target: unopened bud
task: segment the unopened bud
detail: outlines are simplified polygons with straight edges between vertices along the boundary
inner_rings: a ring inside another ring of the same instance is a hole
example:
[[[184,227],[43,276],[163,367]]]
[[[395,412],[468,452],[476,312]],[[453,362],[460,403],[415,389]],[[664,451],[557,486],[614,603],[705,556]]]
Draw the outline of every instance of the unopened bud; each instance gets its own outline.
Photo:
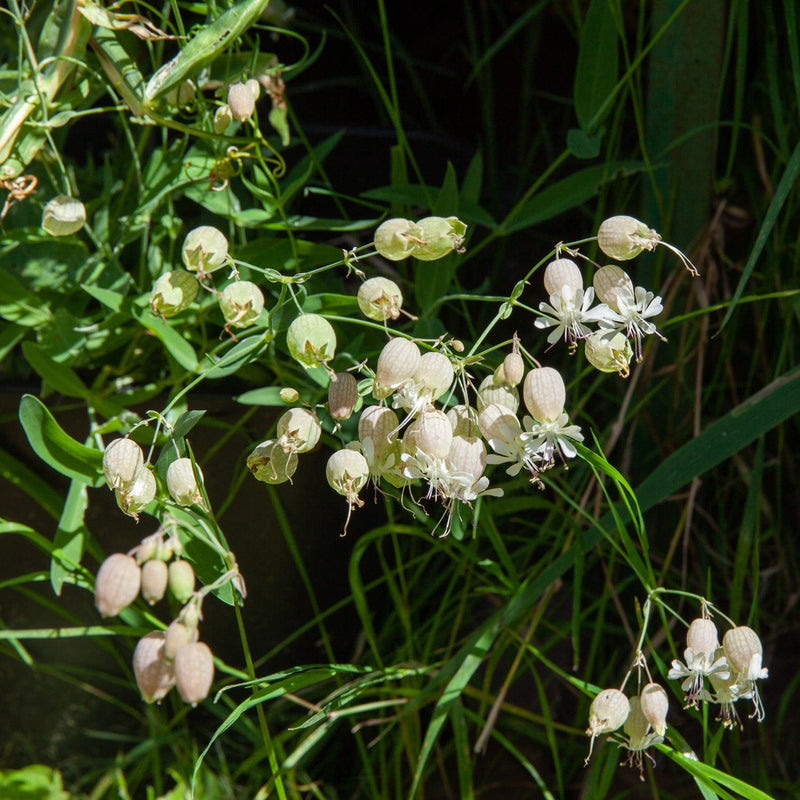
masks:
[[[199,465],[193,465],[190,458],[178,458],[169,465],[166,475],[167,488],[174,501],[180,506],[204,505],[203,497],[198,486],[194,470],[197,469],[197,475],[203,482],[203,475]]]
[[[159,702],[175,684],[175,677],[172,666],[164,657],[165,635],[164,631],[153,631],[138,641],[133,657],[133,667],[137,685],[146,703]]]
[[[214,677],[213,655],[208,645],[202,642],[190,642],[179,647],[175,655],[174,664],[175,684],[183,700],[193,706],[208,696]]]
[[[244,122],[252,117],[255,110],[255,98],[250,87],[243,83],[237,83],[230,86],[227,97],[227,103],[231,111],[232,116],[240,122]]]
[[[42,228],[52,236],[67,236],[77,232],[83,227],[86,221],[86,211],[82,201],[66,195],[59,195],[48,202],[43,210]]]
[[[191,563],[183,559],[178,559],[169,563],[168,572],[168,585],[171,593],[179,603],[183,604],[191,597],[194,591],[195,583],[195,573]]]
[[[168,567],[163,561],[156,559],[147,561],[141,566],[141,595],[150,606],[162,599],[167,589],[168,577]]]
[[[141,569],[134,558],[120,553],[115,553],[106,558],[99,568],[95,582],[95,604],[102,617],[114,617],[133,602],[139,593],[141,585]]]
[[[341,372],[333,375],[328,388],[328,405],[331,416],[338,421],[343,421],[350,418],[358,400],[358,390],[356,378],[350,372]]]

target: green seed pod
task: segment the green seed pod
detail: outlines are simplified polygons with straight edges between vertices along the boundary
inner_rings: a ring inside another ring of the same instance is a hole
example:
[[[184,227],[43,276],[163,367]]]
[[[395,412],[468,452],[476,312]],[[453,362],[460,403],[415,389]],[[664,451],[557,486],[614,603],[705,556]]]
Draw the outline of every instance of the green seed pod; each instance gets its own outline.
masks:
[[[167,581],[169,589],[171,593],[179,603],[183,604],[187,602],[194,592],[195,584],[195,573],[191,563],[183,559],[177,559],[169,564],[167,571],[168,577]]]
[[[168,581],[168,566],[162,561],[157,559],[146,561],[141,568],[141,593],[143,598],[149,605],[153,605],[160,600],[161,600],[166,592]]]
[[[226,103],[216,109],[213,124],[214,129],[217,134],[223,133],[233,120],[233,116],[230,108]]]
[[[189,232],[184,240],[182,248],[182,258],[187,269],[193,272],[210,273],[224,266],[228,259],[228,242],[223,233],[213,226],[200,226]]]
[[[255,110],[255,98],[251,89],[245,83],[237,83],[230,86],[227,96],[227,103],[230,109],[232,115],[237,121],[242,122],[248,120],[252,117]]]
[[[291,451],[287,452],[277,440],[266,440],[258,445],[247,459],[247,467],[257,480],[273,485],[283,483],[290,480],[297,468],[298,458],[295,452]]]
[[[213,655],[209,647],[204,642],[191,642],[181,646],[175,654],[174,663],[175,684],[183,700],[193,706],[208,696],[214,677]]]
[[[417,224],[421,232],[422,243],[413,249],[413,256],[423,261],[431,261],[439,259],[454,251],[461,253],[467,226],[456,217],[428,217],[420,220]]]
[[[53,236],[67,236],[77,232],[83,227],[86,221],[86,211],[82,202],[67,195],[59,195],[48,202],[43,210],[42,227],[46,232]]]
[[[526,376],[523,388],[523,398],[528,411],[535,420],[541,423],[553,421],[563,412],[565,403],[565,387],[563,379],[558,371],[549,367],[545,367],[531,370]]]
[[[103,467],[106,481],[110,489],[126,489],[131,486],[143,466],[143,453],[141,447],[135,442],[128,438],[118,438],[109,443],[104,450],[103,461]]]
[[[564,258],[557,258],[546,266],[544,273],[544,286],[548,296],[561,292],[563,286],[568,285],[574,293],[579,290],[583,291],[583,277],[580,269],[574,260]]]
[[[350,505],[363,505],[358,497],[358,493],[366,484],[369,478],[369,468],[366,460],[362,454],[352,449],[346,448],[335,452],[330,457],[326,466],[326,477],[329,484],[336,492],[346,497]]]
[[[311,451],[318,444],[321,434],[321,426],[315,413],[305,408],[292,408],[286,412],[279,418],[276,429],[281,447],[288,453],[303,453]]]
[[[139,593],[141,585],[141,569],[134,558],[120,553],[115,553],[106,558],[99,568],[95,582],[95,604],[102,617],[111,617],[117,615],[134,601]]]
[[[138,641],[133,657],[133,668],[137,684],[144,700],[148,703],[158,702],[165,696],[175,684],[175,676],[172,665],[164,658],[165,635],[164,631],[153,631]]]
[[[175,316],[189,307],[196,297],[200,286],[195,276],[186,271],[180,270],[163,274],[156,280],[151,291],[150,300],[150,307],[153,313],[163,318],[169,318]]]
[[[598,299],[609,306],[613,310],[619,313],[618,296],[621,291],[632,299],[634,295],[634,287],[631,279],[626,272],[616,265],[608,265],[598,269],[593,278],[593,285]]]
[[[325,364],[334,357],[337,343],[334,329],[324,317],[316,314],[302,314],[292,322],[286,334],[287,344],[290,354],[295,360],[307,369]]]
[[[358,399],[358,390],[356,378],[350,372],[342,372],[333,374],[328,389],[328,405],[331,416],[338,421],[348,420],[352,414]]]
[[[168,492],[176,503],[181,506],[204,505],[203,497],[199,489],[191,460],[187,458],[178,458],[169,465],[166,476]],[[199,478],[203,482],[203,475],[199,465],[195,465]]]
[[[509,409],[515,415],[519,407],[519,391],[508,383],[496,383],[493,374],[485,378],[479,386],[477,394],[477,407],[479,412],[490,405],[502,405]]]
[[[629,364],[633,357],[633,349],[627,337],[621,332],[617,333],[608,339],[603,332],[596,332],[585,339],[584,352],[587,361],[598,370],[604,372],[616,372],[622,377],[628,377],[630,371]]]
[[[264,306],[264,295],[256,284],[248,281],[240,280],[230,284],[224,288],[219,297],[220,306],[228,327],[244,328],[252,324],[260,316]]]
[[[140,512],[144,510],[155,497],[157,489],[156,479],[152,471],[146,467],[141,468],[131,484],[125,487],[115,490],[115,495],[118,506],[125,514],[137,520]]]
[[[393,261],[399,261],[408,258],[421,241],[421,231],[418,226],[409,220],[400,218],[395,218],[384,221],[376,230],[373,242],[377,251],[383,257]]]
[[[398,319],[402,306],[403,298],[400,288],[395,282],[383,277],[374,277],[367,280],[359,287],[357,299],[360,310],[367,318],[377,321],[384,321],[388,319]]]

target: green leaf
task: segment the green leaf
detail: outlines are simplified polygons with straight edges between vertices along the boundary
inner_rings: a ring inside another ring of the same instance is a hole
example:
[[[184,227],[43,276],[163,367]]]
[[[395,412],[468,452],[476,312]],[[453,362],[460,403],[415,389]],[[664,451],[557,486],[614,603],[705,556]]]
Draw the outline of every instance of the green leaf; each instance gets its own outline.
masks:
[[[177,56],[163,66],[152,76],[144,90],[144,104],[146,110],[152,107],[156,99],[164,95],[187,78],[192,77],[205,65],[224,52],[238,37],[258,19],[270,0],[243,0],[220,15],[210,24],[202,28],[182,49]]]
[[[253,390],[243,393],[234,399],[239,403],[248,405],[271,406],[285,406],[286,404],[280,397],[281,387],[275,386]]]
[[[591,135],[603,118],[594,119],[605,100],[615,89],[618,78],[618,33],[610,0],[592,0],[582,26],[574,89],[574,97],[576,116],[582,129]]]
[[[447,217],[450,216],[457,216],[459,209],[459,196],[457,179],[455,169],[450,161],[448,162],[444,181],[431,210],[434,215]]]
[[[23,354],[30,365],[49,386],[56,391],[68,397],[73,397],[85,399],[89,396],[89,390],[74,371],[68,367],[53,360],[40,345],[27,341],[22,344]]]
[[[603,135],[603,129],[590,136],[584,130],[572,128],[567,132],[567,146],[570,152],[576,157],[582,159],[591,159],[597,157],[600,152]]]
[[[47,305],[41,298],[29,291],[27,287],[10,271],[0,265],[0,317],[26,327],[35,327],[50,320],[52,316]]]
[[[50,573],[51,585],[56,595],[60,596],[63,585],[66,579],[73,574],[75,568],[68,566],[80,564],[85,542],[88,537],[88,531],[84,523],[85,512],[88,507],[88,495],[86,484],[80,480],[73,479],[64,506],[54,540],[54,550],[52,555]]]
[[[193,349],[186,339],[162,319],[153,315],[149,308],[143,309],[132,307],[132,314],[139,323],[149,330],[162,342],[169,353],[185,370],[192,372],[196,370],[198,365],[197,358]]]
[[[508,234],[552,218],[584,203],[595,197],[604,185],[623,175],[630,175],[644,170],[645,166],[640,162],[613,162],[607,165],[600,165],[586,168],[549,186],[534,196],[505,221],[502,234]]]
[[[85,446],[68,435],[58,424],[49,411],[39,399],[32,395],[26,394],[20,402],[19,418],[29,442],[36,453],[46,464],[62,474],[93,486],[101,486],[104,482],[102,467],[102,453],[98,450]]]
[[[245,365],[256,359],[268,344],[268,338],[263,334],[255,334],[240,341],[223,356],[218,359],[216,363],[207,368],[206,377],[210,379],[218,379],[232,374]]]

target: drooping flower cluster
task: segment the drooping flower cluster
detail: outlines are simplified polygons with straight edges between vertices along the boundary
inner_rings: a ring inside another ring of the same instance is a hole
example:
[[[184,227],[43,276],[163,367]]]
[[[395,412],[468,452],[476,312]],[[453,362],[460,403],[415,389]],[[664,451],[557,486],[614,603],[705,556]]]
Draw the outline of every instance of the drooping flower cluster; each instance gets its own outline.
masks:
[[[753,712],[749,716],[760,722],[764,717],[764,710],[757,687],[757,681],[768,677],[768,670],[762,666],[763,649],[758,635],[748,626],[734,626],[726,632],[720,646],[716,624],[709,618],[705,616],[695,619],[690,625],[687,634],[683,661],[674,659],[667,677],[673,680],[682,679],[681,687],[685,694],[685,707],[698,707],[702,702],[720,705],[719,719],[726,728],[741,727],[741,722],[735,707],[737,701],[743,699],[753,701]],[[707,677],[710,684],[710,689],[704,684]]]

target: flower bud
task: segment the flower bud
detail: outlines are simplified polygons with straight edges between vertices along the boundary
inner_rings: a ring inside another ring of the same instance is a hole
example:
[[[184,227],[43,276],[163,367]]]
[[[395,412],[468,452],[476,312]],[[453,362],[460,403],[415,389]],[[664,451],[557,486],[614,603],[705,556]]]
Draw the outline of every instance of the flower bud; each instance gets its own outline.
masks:
[[[141,593],[143,598],[149,605],[153,605],[163,598],[167,588],[168,578],[168,567],[163,561],[156,559],[147,561],[141,566]]]
[[[450,449],[447,458],[447,464],[450,469],[471,474],[473,484],[478,481],[482,476],[486,466],[486,449],[481,438],[474,436],[453,436]]]
[[[348,420],[352,414],[358,399],[358,390],[356,378],[350,372],[342,372],[333,374],[328,389],[328,405],[331,416],[338,421]]]
[[[295,451],[286,451],[277,440],[267,440],[257,445],[247,460],[247,467],[257,480],[274,485],[290,481],[297,468],[298,458]]]
[[[728,662],[733,672],[750,680],[755,680],[767,677],[768,671],[762,667],[763,648],[760,639],[754,630],[746,626],[739,626],[728,630],[723,637],[722,645]]]
[[[287,404],[294,403],[298,401],[300,396],[298,391],[291,387],[282,387],[279,393],[279,396],[282,401]]]
[[[508,383],[499,383],[495,382],[493,374],[485,378],[479,386],[477,394],[477,403],[478,411],[480,412],[489,405],[501,405],[509,409],[512,413],[516,414],[519,406],[519,394],[517,389]]]
[[[557,258],[546,266],[544,273],[544,286],[548,297],[553,294],[560,294],[563,286],[567,285],[572,289],[573,295],[579,290],[583,291],[583,278],[582,273],[575,261],[567,258]]]
[[[196,297],[198,292],[199,284],[195,276],[186,271],[180,270],[163,274],[156,280],[151,291],[150,300],[150,307],[153,313],[163,318],[169,318],[175,316],[189,307]]]
[[[357,300],[360,310],[367,318],[378,321],[383,321],[389,319],[398,319],[403,301],[401,290],[395,282],[383,277],[374,277],[365,281],[358,289]]]
[[[453,383],[455,375],[452,363],[444,354],[437,352],[427,352],[421,356],[411,379],[420,387],[422,393],[434,400],[438,399],[448,392]]]
[[[445,459],[449,453],[453,438],[452,427],[447,417],[442,411],[431,409],[422,413],[408,429],[406,435],[412,434],[414,438],[414,446],[431,458]]]
[[[385,406],[372,405],[364,409],[359,418],[358,428],[359,440],[363,443],[367,438],[371,439],[375,455],[379,457],[386,454],[392,445],[399,425],[397,414],[391,409]]]
[[[398,218],[394,218],[385,221],[375,230],[374,243],[377,252],[383,257],[393,261],[399,261],[409,257],[421,240],[421,230],[410,220]]]
[[[613,311],[620,312],[618,300],[620,293],[634,297],[634,287],[631,279],[627,273],[616,265],[607,265],[598,269],[593,278],[593,285],[598,299],[609,306]]]
[[[210,273],[220,268],[228,261],[228,242],[223,233],[213,226],[200,226],[190,231],[183,242],[182,251],[183,262],[188,270],[194,272]]]
[[[225,287],[219,297],[220,308],[226,321],[226,325],[235,328],[244,328],[252,324],[260,316],[264,306],[264,295],[256,284],[249,281],[239,280]]]
[[[450,408],[446,413],[453,429],[454,436],[475,436],[479,432],[478,421],[478,414],[475,409],[466,405],[460,404]]]
[[[291,356],[303,366],[308,369],[324,364],[334,357],[337,343],[334,330],[330,323],[322,316],[315,314],[302,314],[295,319],[288,328],[286,336],[287,344]]]
[[[259,99],[261,92],[261,86],[259,82],[256,78],[251,78],[246,81],[245,86],[250,90],[255,101]]]
[[[232,115],[237,121],[242,122],[248,120],[252,117],[255,110],[255,98],[251,89],[245,83],[237,83],[230,85],[227,96],[227,103],[230,109]]]
[[[119,508],[127,515],[132,517],[138,521],[138,516],[155,497],[157,489],[156,479],[152,471],[146,467],[142,467],[139,471],[131,484],[115,490],[115,495]]]
[[[126,489],[133,483],[139,472],[143,467],[143,453],[141,447],[131,439],[125,438],[118,438],[109,443],[104,450],[103,461],[103,467],[106,481],[111,489]]]
[[[608,338],[604,332],[598,331],[587,337],[584,341],[584,353],[588,362],[601,372],[616,372],[622,377],[627,377],[630,373],[630,362],[633,357],[633,349],[628,339],[623,333],[619,332]]]
[[[175,684],[175,677],[172,665],[164,658],[165,635],[164,631],[154,631],[140,639],[135,649],[133,657],[133,668],[137,685],[146,703],[159,702]]]
[[[506,382],[511,386],[516,386],[523,380],[525,365],[522,356],[517,352],[513,352],[506,355],[502,364],[503,374]]]
[[[697,618],[691,622],[687,631],[686,640],[687,647],[691,649],[696,655],[705,654],[708,660],[712,660],[715,653],[719,645],[718,632],[715,623],[710,618]]]
[[[169,465],[166,475],[168,493],[179,506],[204,505],[203,497],[198,486],[194,471],[196,467],[198,477],[203,481],[203,474],[198,464],[193,465],[190,458],[178,458]]]
[[[173,661],[178,650],[182,645],[198,641],[199,633],[197,627],[188,625],[180,619],[175,619],[168,627],[165,633],[165,638],[163,656],[167,661]]]
[[[669,700],[665,689],[656,683],[648,683],[641,690],[639,700],[642,713],[657,735],[664,737],[666,729],[666,717],[668,712]]]
[[[178,559],[170,563],[167,571],[168,575],[168,585],[171,593],[179,603],[183,604],[187,602],[194,592],[195,584],[195,573],[191,563],[183,559]]]
[[[83,227],[86,221],[86,211],[82,201],[66,195],[59,195],[48,202],[43,210],[42,227],[46,232],[53,236],[67,236],[77,232]]]
[[[523,389],[523,399],[530,414],[536,421],[542,423],[556,420],[559,415],[563,412],[565,403],[565,387],[563,379],[558,371],[549,367],[544,367],[531,370],[526,376]]]
[[[102,617],[114,617],[133,602],[139,593],[141,584],[141,572],[139,566],[134,558],[120,553],[115,553],[106,558],[98,570],[95,582],[95,604]]]
[[[193,706],[208,696],[214,677],[213,655],[209,647],[204,642],[190,642],[179,647],[175,655],[174,664],[175,683],[183,700]]]
[[[297,408],[286,411],[279,419],[277,425],[277,433],[280,443],[284,450],[288,452],[303,453],[311,451],[318,444],[321,434],[321,426],[315,413],[305,408]]]
[[[396,388],[405,381],[412,377],[419,363],[421,357],[419,349],[415,342],[401,337],[391,339],[382,349],[378,359],[376,370],[376,382],[380,385],[392,389]]]
[[[439,259],[454,251],[463,252],[462,247],[464,240],[467,226],[456,217],[445,218],[433,216],[420,220],[417,224],[421,232],[422,243],[417,245],[413,252],[414,257],[423,261],[431,261]]]

